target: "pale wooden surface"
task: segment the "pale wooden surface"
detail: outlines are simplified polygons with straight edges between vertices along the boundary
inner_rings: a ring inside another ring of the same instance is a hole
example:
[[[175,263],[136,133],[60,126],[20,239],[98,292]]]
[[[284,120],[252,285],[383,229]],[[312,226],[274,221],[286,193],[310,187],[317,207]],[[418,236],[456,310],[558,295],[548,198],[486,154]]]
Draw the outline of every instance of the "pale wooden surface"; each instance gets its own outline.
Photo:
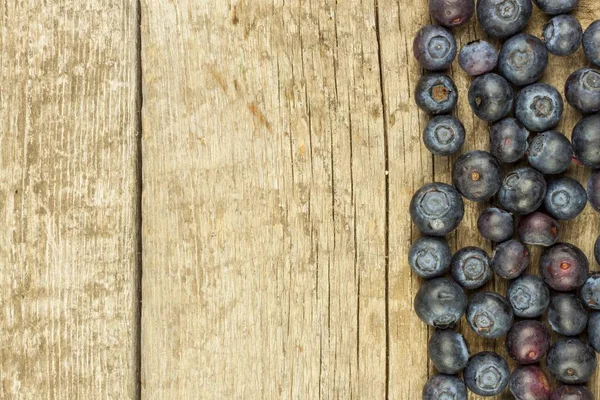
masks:
[[[136,351],[137,268],[136,263],[136,113],[138,89],[136,71],[137,8],[134,3],[112,0],[76,1],[9,1],[0,3],[0,73],[2,84],[0,98],[0,399],[135,399],[137,394]]]

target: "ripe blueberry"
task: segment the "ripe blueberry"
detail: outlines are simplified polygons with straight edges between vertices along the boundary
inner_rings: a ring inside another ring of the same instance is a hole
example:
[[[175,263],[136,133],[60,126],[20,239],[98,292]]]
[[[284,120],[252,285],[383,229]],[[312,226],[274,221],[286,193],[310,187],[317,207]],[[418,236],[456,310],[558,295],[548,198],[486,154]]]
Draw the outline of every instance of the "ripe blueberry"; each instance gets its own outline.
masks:
[[[478,150],[468,152],[460,156],[454,163],[452,175],[454,187],[466,198],[473,201],[487,201],[497,192],[500,187],[502,178],[502,172],[496,159],[487,152]]]
[[[489,207],[480,214],[477,222],[478,230],[483,237],[494,242],[499,243],[503,242],[511,238],[514,233],[514,221],[512,215],[505,211],[495,207]]]
[[[517,118],[528,130],[536,132],[541,132],[549,130],[553,128],[559,123],[563,113],[563,101],[561,96],[557,89],[550,85],[542,83],[536,83],[523,88],[517,96],[515,114]]]
[[[528,167],[524,167],[516,170],[508,174],[504,179],[498,194],[498,200],[504,209],[516,215],[521,215],[528,214],[538,209],[542,203],[546,192],[546,182],[543,175],[538,171]]]
[[[476,394],[483,396],[493,396],[499,394],[505,389],[508,384],[509,376],[509,368],[507,362],[501,356],[494,352],[480,352],[471,357],[464,372],[465,383],[470,390]]]
[[[568,243],[558,243],[545,249],[541,256],[539,265],[541,274],[545,282],[552,288],[558,291],[570,291],[575,290],[582,286],[589,274],[589,265],[588,260],[584,253],[577,247]]]
[[[491,264],[492,269],[499,277],[506,279],[514,279],[521,275],[522,272],[526,270],[530,263],[530,253],[526,246],[522,243],[516,240],[510,240],[500,244],[495,248]]]
[[[455,400],[467,400],[467,391],[464,383],[458,376],[438,374],[430,377],[423,389],[422,396],[422,400],[440,400],[444,399]]]
[[[515,315],[522,318],[537,318],[544,314],[549,305],[550,297],[549,289],[540,277],[532,275],[524,275],[511,282],[507,295],[513,309]]]
[[[596,352],[600,352],[600,311],[596,311],[591,314],[589,319],[588,326],[588,337],[590,344]]]
[[[582,27],[578,20],[572,15],[565,14],[553,17],[543,28],[542,37],[549,52],[558,56],[567,56],[575,53],[581,44],[583,33]]]
[[[495,69],[498,61],[498,52],[495,47],[488,42],[483,40],[478,40],[469,43],[463,46],[460,51],[458,57],[459,66],[470,76],[478,76],[491,71]]]
[[[496,38],[504,39],[514,35],[525,28],[532,14],[532,5],[531,0],[478,0],[477,5],[477,16],[480,24],[489,35]]]
[[[548,214],[557,219],[562,220],[569,220],[574,218],[582,212],[587,202],[587,195],[585,190],[581,184],[575,179],[568,177],[559,177],[549,181],[547,185],[547,189],[543,204]]]
[[[446,273],[449,269],[452,256],[449,246],[444,238],[427,236],[423,236],[413,242],[410,248],[408,257],[410,266],[415,273],[420,277],[428,279],[441,276]]]
[[[490,153],[502,163],[513,163],[519,160],[524,156],[528,146],[527,140],[529,136],[529,132],[514,118],[505,118],[492,125],[490,132]]]
[[[452,258],[451,265],[451,274],[455,281],[467,289],[475,289],[484,285],[492,277],[492,271],[490,267],[490,260],[488,255],[483,249],[476,247],[466,247],[457,251]]]
[[[583,36],[583,47],[585,54],[589,61],[596,65],[596,66],[600,66],[600,19],[591,24],[586,30]]]
[[[516,399],[547,400],[550,393],[550,384],[548,378],[540,367],[531,365],[517,367],[512,373],[509,380],[509,387],[511,392]]]
[[[543,246],[545,247],[553,245],[557,240],[560,234],[560,224],[551,217],[541,212],[536,211],[521,218],[518,224],[517,232],[520,239],[526,244]]]
[[[416,192],[411,201],[410,207],[410,211],[413,221],[419,230],[425,235],[438,236],[444,236],[456,228],[462,220],[464,213],[464,206],[462,198],[455,188],[449,185],[441,183],[431,183],[425,185]]]
[[[458,91],[453,81],[448,75],[440,74],[429,74],[420,78],[415,91],[415,97],[417,105],[425,112],[435,115],[448,113],[453,110],[456,105],[458,98]]]
[[[470,327],[480,336],[487,338],[498,338],[505,335],[511,327],[513,323],[513,312],[510,304],[504,297],[497,293],[493,292],[479,292],[473,296],[467,304],[466,317]]]
[[[442,156],[448,156],[454,154],[459,151],[463,144],[465,139],[465,132],[464,125],[456,118],[450,115],[440,115],[431,119],[427,125],[423,133],[423,141],[428,150],[435,155]]]
[[[588,200],[593,209],[600,212],[600,170],[593,172],[590,176],[587,181],[587,194]],[[598,262],[600,263],[600,258],[597,258]]]
[[[454,37],[450,31],[442,27],[434,25],[427,25],[420,29],[415,38],[413,44],[413,52],[415,57],[419,63],[424,69],[432,71],[438,71],[447,69],[451,64],[455,57],[457,52],[456,42]]]
[[[414,305],[416,313],[420,319],[428,325],[440,328],[445,328],[453,326],[461,317],[464,313],[466,307],[467,299],[463,290],[457,283],[450,279],[446,278],[438,278],[425,282],[420,288],[415,296]]]
[[[581,299],[586,306],[593,310],[600,310],[600,273],[596,273],[589,276],[586,280],[581,288],[580,293]]]
[[[508,355],[520,364],[531,364],[539,362],[546,354],[551,344],[551,335],[547,327],[540,322],[535,320],[523,320],[515,324],[508,333],[505,344]]]
[[[513,90],[509,83],[501,76],[493,73],[487,73],[476,78],[472,83],[468,93],[469,103],[476,116],[482,120],[494,122],[506,117],[511,111],[513,106],[514,96]]]
[[[455,0],[451,1],[445,0],[429,0],[429,9],[432,17],[439,23],[444,26],[451,28],[461,26],[468,22],[474,14],[475,7],[474,0]]]
[[[583,332],[587,326],[588,318],[588,314],[583,304],[575,294],[569,293],[561,293],[552,297],[548,311],[548,321],[552,329],[556,332],[564,336],[574,336]]]
[[[600,72],[589,68],[582,68],[572,73],[568,78],[565,85],[565,96],[568,103],[577,110],[583,113],[594,113],[600,111]]]
[[[572,338],[557,341],[549,350],[546,361],[547,367],[550,372],[555,378],[561,382],[569,384],[581,384],[587,382],[594,372],[596,368],[596,355],[591,347],[577,339]]]
[[[531,166],[545,174],[558,174],[567,170],[573,158],[573,149],[571,143],[562,133],[555,131],[548,131],[539,134],[534,137],[530,144],[528,154],[528,160]]]
[[[584,386],[572,385],[564,385],[559,387],[550,395],[549,400],[594,400],[594,396],[590,390]]]
[[[548,64],[548,51],[541,40],[529,34],[518,34],[507,40],[503,45],[499,55],[498,68],[500,72],[507,80],[516,85],[521,86],[532,84],[541,78]]]
[[[572,133],[572,141],[575,157],[584,165],[591,168],[600,168],[600,114],[594,114],[580,120],[576,125]],[[587,196],[590,196],[589,191]]]
[[[431,360],[439,373],[448,374],[456,374],[463,370],[467,364],[469,357],[469,352],[468,347],[463,335],[451,329],[436,330],[428,342],[428,353]]]
[[[567,13],[573,10],[577,5],[579,0],[534,0],[534,3],[545,13],[549,15],[555,15]]]

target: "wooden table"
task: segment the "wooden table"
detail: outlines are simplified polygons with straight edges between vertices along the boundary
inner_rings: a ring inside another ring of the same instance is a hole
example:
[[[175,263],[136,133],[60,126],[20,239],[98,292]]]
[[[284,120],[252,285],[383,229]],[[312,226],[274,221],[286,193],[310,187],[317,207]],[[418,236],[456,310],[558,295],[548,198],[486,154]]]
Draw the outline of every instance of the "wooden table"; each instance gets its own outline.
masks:
[[[406,265],[407,249],[418,235],[406,212],[413,192],[427,181],[449,182],[453,159],[431,157],[419,138],[428,117],[416,108],[411,95],[421,72],[412,56],[412,39],[418,27],[430,22],[425,1],[384,0],[148,0],[16,1],[1,2],[0,218],[0,399],[419,399],[423,384],[434,371],[425,354],[429,331],[414,315],[411,301],[421,282]],[[455,66],[451,69],[461,94],[457,113],[467,128],[466,150],[488,148],[488,126],[473,116],[465,99],[470,79]],[[563,240],[577,242],[591,259],[593,242],[600,231],[599,217],[589,207],[578,219],[564,224]],[[449,240],[453,249],[467,245],[491,246],[476,233],[476,217],[484,206],[467,202],[466,219]],[[562,89],[566,75],[586,63],[581,51],[565,60],[552,57],[544,80]],[[472,352],[493,348],[505,355],[501,343],[479,339],[462,324]],[[583,0],[577,14],[585,27],[600,16],[596,0]],[[474,21],[455,31],[459,46],[484,35]],[[560,129],[568,135],[580,115],[568,106]],[[528,30],[538,35],[546,18],[536,10]],[[568,173],[583,182],[589,172],[573,164]],[[504,293],[507,283],[497,278],[485,287]],[[600,395],[598,377],[590,385]]]

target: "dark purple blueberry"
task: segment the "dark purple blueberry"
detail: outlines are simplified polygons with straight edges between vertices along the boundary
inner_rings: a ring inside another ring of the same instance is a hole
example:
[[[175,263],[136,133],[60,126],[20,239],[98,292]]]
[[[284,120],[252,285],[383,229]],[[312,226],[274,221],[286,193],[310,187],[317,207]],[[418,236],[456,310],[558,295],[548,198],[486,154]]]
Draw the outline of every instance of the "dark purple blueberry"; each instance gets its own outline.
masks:
[[[515,315],[522,318],[537,318],[544,314],[549,305],[550,297],[549,289],[540,277],[532,275],[524,275],[511,282],[507,295],[513,309]]]
[[[534,212],[521,218],[518,224],[517,232],[519,237],[525,244],[536,245],[547,247],[555,244],[560,234],[560,224],[553,218],[541,212]]]
[[[495,69],[498,61],[498,52],[495,47],[488,42],[483,40],[478,40],[469,43],[462,47],[458,56],[458,62],[460,67],[470,76],[478,76],[490,72]]]
[[[521,275],[526,270],[530,263],[530,255],[529,251],[525,245],[517,240],[510,240],[500,244],[495,248],[491,264],[492,269],[499,277],[506,279],[514,279]]]
[[[541,40],[531,35],[523,33],[513,36],[504,43],[499,54],[498,68],[501,74],[510,82],[518,86],[530,85],[540,79],[546,69],[548,62],[548,51]]]
[[[572,141],[575,157],[584,165],[591,168],[600,168],[600,114],[594,114],[580,120],[576,125],[572,133]],[[589,191],[587,196],[590,196]]]
[[[466,317],[470,327],[480,336],[487,338],[498,338],[504,336],[512,326],[513,322],[513,312],[510,304],[504,297],[497,293],[493,292],[479,292],[473,296],[467,304]]]
[[[600,111],[600,72],[589,68],[582,68],[571,74],[567,80],[565,86],[565,96],[568,103],[577,110],[583,113],[594,113]]]
[[[560,293],[552,297],[548,311],[548,322],[554,331],[564,336],[574,336],[583,332],[587,326],[588,318],[588,313],[583,304],[575,294],[569,293]]]
[[[462,155],[455,161],[452,172],[453,184],[460,193],[466,198],[472,201],[486,201],[495,195],[500,187],[502,179],[502,172],[499,164],[495,158],[485,151],[475,150],[466,153]]]
[[[470,20],[474,13],[475,7],[474,0],[429,0],[429,8],[431,15],[437,22],[446,27],[451,28],[463,25]]]
[[[476,78],[472,83],[468,93],[469,103],[476,116],[482,120],[494,122],[506,117],[511,111],[513,106],[514,96],[513,90],[509,83],[501,76],[493,73],[487,73]]]
[[[519,161],[525,154],[528,148],[528,142],[529,132],[513,118],[505,118],[492,125],[490,132],[490,153],[502,163],[513,163]]]
[[[583,33],[582,27],[579,21],[572,15],[565,14],[553,17],[543,28],[542,34],[542,38],[549,52],[558,56],[567,56],[575,53],[581,44]]]
[[[464,383],[458,376],[438,374],[431,377],[426,383],[423,389],[422,398],[424,400],[441,400],[445,399],[452,400],[467,400],[467,391]]]
[[[533,168],[525,167],[516,170],[508,174],[504,179],[501,187],[498,193],[498,200],[504,209],[516,215],[521,215],[528,214],[538,209],[542,203],[546,192],[546,182],[543,175]]]
[[[449,246],[444,238],[427,236],[423,236],[413,242],[410,248],[408,257],[410,266],[417,275],[423,278],[428,279],[438,277],[444,275],[449,269],[452,256]]]
[[[496,38],[503,39],[510,37],[523,30],[527,25],[532,14],[532,5],[531,0],[477,0],[477,16],[480,24],[489,35]]]
[[[514,233],[514,221],[512,215],[505,211],[495,207],[489,207],[480,214],[477,222],[478,230],[483,237],[494,242],[499,243],[503,242],[511,238]]]
[[[457,283],[450,279],[446,278],[437,278],[423,283],[416,294],[414,302],[414,306],[416,313],[420,319],[428,325],[440,328],[445,328],[453,326],[462,316],[465,311],[467,300],[466,296],[463,290]]]
[[[484,285],[492,277],[492,271],[490,267],[490,259],[488,255],[483,249],[476,247],[466,247],[457,251],[452,258],[451,265],[451,274],[454,280],[466,289],[475,289]]]
[[[501,393],[507,387],[510,373],[507,361],[495,352],[480,352],[471,357],[464,372],[464,377],[467,387],[474,393],[483,396],[493,396]]]
[[[450,113],[456,105],[458,98],[458,91],[453,81],[448,75],[440,74],[431,74],[421,77],[417,85],[415,93],[416,104],[424,111],[434,115]]]
[[[571,338],[558,341],[549,350],[546,361],[547,367],[550,372],[555,378],[561,382],[569,384],[581,384],[587,382],[594,372],[596,368],[596,355],[593,349],[588,345],[575,338]]]
[[[550,384],[548,378],[540,367],[531,365],[517,367],[512,373],[509,380],[509,388],[515,399],[532,400],[547,400],[550,393]]]
[[[600,20],[598,20],[589,25],[583,36],[583,47],[585,54],[589,61],[597,66],[600,66]]]
[[[427,125],[423,133],[423,141],[428,150],[434,155],[443,156],[448,156],[454,154],[459,151],[463,144],[465,139],[465,132],[464,125],[456,118],[450,115],[440,115],[431,119]]]
[[[581,184],[575,179],[568,177],[559,177],[549,181],[547,185],[547,189],[543,205],[547,212],[553,217],[560,220],[569,220],[578,216],[583,210],[587,202],[587,195],[585,190]]]
[[[536,5],[545,13],[549,15],[555,15],[567,13],[573,10],[578,4],[578,0],[533,0]]]
[[[469,357],[469,348],[462,334],[450,329],[444,330],[437,330],[430,339],[428,345],[428,354],[435,367],[439,373],[448,374],[456,374],[463,370],[467,364]]]
[[[571,143],[562,133],[555,131],[549,131],[538,134],[534,137],[530,144],[528,152],[528,160],[531,166],[545,174],[558,174],[567,170],[573,158],[573,149]]]
[[[564,385],[559,387],[554,391],[553,391],[548,400],[594,400],[594,396],[590,390],[584,386],[570,385]]]
[[[561,96],[557,89],[550,85],[542,83],[536,83],[523,88],[517,96],[515,114],[518,120],[528,129],[535,132],[541,132],[549,130],[553,128],[559,123],[563,113],[564,104]]]
[[[547,327],[540,322],[535,320],[523,320],[515,324],[508,333],[505,344],[508,355],[520,364],[531,364],[539,362],[546,354],[551,344],[551,335]]]
[[[584,253],[577,247],[568,243],[558,243],[543,250],[540,260],[540,273],[547,284],[552,288],[558,291],[570,291],[575,290],[582,286],[589,274],[589,265],[588,260]]]
[[[431,183],[425,185],[416,192],[411,201],[410,208],[410,213],[413,221],[417,227],[424,235],[439,236],[444,236],[455,229],[460,223],[464,214],[464,206],[462,198],[455,188],[449,185],[442,183]]]
[[[595,310],[590,316],[588,326],[588,337],[590,344],[596,352],[600,352],[600,312]]]
[[[583,303],[588,307],[593,310],[600,310],[600,273],[596,273],[589,276],[581,288],[580,292],[580,296]]]
[[[446,29],[442,27],[434,25],[427,25],[420,29],[416,35],[413,44],[413,52],[415,57],[419,63],[424,69],[432,71],[438,71],[448,69],[455,57],[457,52],[457,48],[455,39],[452,33]]]
[[[598,170],[593,172],[590,176],[587,181],[587,190],[586,188],[588,200],[593,209],[600,212],[600,170]],[[597,257],[598,262],[600,263],[600,258]]]

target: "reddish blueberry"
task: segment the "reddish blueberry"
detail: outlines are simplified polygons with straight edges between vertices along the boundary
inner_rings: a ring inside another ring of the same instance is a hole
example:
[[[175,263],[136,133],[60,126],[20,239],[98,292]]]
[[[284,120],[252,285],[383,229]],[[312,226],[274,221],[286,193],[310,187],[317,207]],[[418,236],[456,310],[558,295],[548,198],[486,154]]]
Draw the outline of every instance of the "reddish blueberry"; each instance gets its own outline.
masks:
[[[522,217],[519,221],[517,231],[519,237],[524,243],[532,245],[537,245],[546,247],[555,244],[560,234],[560,224],[553,218],[541,212],[535,212]]]
[[[457,27],[463,25],[469,21],[474,14],[475,6],[474,0],[429,0],[429,9],[432,17],[440,24],[449,28]]]
[[[514,233],[514,220],[512,215],[505,211],[495,207],[489,207],[480,214],[477,222],[478,230],[483,237],[494,242],[499,243],[503,242],[511,238]]]
[[[545,249],[542,254],[540,260],[540,272],[545,282],[552,288],[558,291],[572,291],[577,289],[583,285],[589,274],[589,265],[588,260],[584,253],[577,247],[568,243],[558,243]]]
[[[514,279],[521,275],[522,272],[526,270],[530,263],[530,255],[529,251],[525,245],[517,240],[510,240],[500,244],[495,248],[491,264],[492,269],[499,277],[506,279]]]
[[[559,387],[550,395],[549,400],[594,400],[594,396],[590,390],[584,386],[572,385],[564,385]]]
[[[433,376],[427,381],[422,393],[422,400],[440,400],[444,399],[453,400],[467,400],[467,391],[464,383],[458,376],[438,374]]]
[[[506,350],[510,357],[520,364],[531,364],[539,362],[546,354],[551,344],[551,335],[547,327],[540,322],[535,320],[523,320],[515,324],[510,330],[507,335],[506,342]]]
[[[490,132],[490,153],[499,161],[503,163],[513,163],[519,161],[525,154],[528,148],[528,141],[529,133],[515,118],[505,118],[492,125]]]
[[[515,399],[532,400],[547,400],[550,393],[550,383],[547,377],[541,368],[537,366],[530,365],[517,367],[512,373],[509,380],[509,388]]]

